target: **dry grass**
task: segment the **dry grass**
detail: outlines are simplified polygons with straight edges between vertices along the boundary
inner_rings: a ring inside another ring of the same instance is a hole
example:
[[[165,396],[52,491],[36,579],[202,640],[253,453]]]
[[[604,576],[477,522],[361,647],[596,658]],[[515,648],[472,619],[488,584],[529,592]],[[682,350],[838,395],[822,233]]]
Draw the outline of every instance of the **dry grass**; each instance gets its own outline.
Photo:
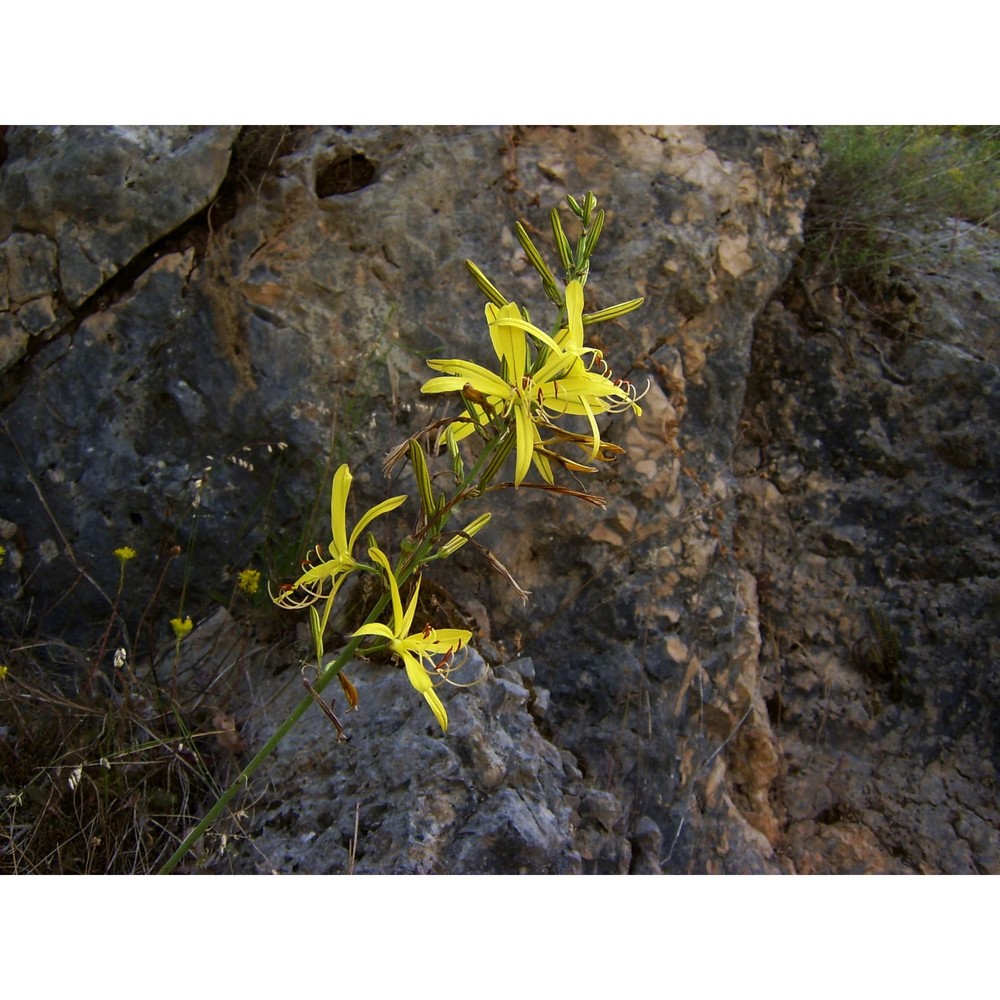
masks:
[[[270,648],[277,648],[273,610],[255,569],[233,570],[230,600],[219,596],[216,613],[177,640],[170,630],[188,619],[183,610],[189,567],[194,566],[198,505],[192,504],[192,523],[180,594],[165,583],[183,550],[166,542],[145,566],[128,545],[107,553],[107,562],[120,564],[116,588],[106,564],[99,575],[77,555],[46,496],[44,482],[36,476],[2,420],[0,430],[11,440],[28,480],[60,543],[29,571],[16,537],[7,532],[0,554],[0,624],[0,874],[131,874],[157,871],[241,769],[246,746],[240,731],[254,705],[247,667],[251,656],[262,652],[229,612],[241,614],[257,633],[270,632]],[[226,846],[241,834],[241,814],[231,810],[200,843],[189,869],[225,870]],[[46,573],[49,581],[66,581],[64,590],[31,587],[35,573]],[[240,465],[248,461],[242,452],[226,460]],[[206,471],[196,480],[196,490],[205,487]],[[281,454],[283,443],[265,451]]]
[[[88,692],[89,680],[80,670],[66,672],[58,663],[70,652],[74,661],[81,655],[52,641],[11,650],[6,678],[0,684],[0,874],[136,874],[156,871],[237,771],[244,746],[236,718],[226,707],[238,686],[245,659],[231,648],[231,632],[184,658],[169,653],[163,661],[170,684],[140,679],[127,667],[97,673],[98,683]],[[239,814],[232,814],[201,847],[201,865],[225,853],[225,844],[240,833]]]

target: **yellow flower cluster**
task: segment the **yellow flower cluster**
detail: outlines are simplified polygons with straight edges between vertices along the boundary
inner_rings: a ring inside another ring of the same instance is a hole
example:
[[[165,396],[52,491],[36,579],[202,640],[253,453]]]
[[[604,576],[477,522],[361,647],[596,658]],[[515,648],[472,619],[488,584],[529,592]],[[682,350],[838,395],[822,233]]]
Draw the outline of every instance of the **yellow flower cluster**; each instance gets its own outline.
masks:
[[[304,571],[293,584],[284,585],[272,598],[278,606],[288,609],[311,607],[323,602],[323,615],[316,614],[317,646],[321,645],[334,601],[340,588],[348,576],[357,570],[372,568],[355,559],[353,552],[362,531],[376,518],[397,508],[407,499],[406,494],[393,497],[368,509],[347,537],[346,509],[352,478],[348,465],[340,465],[334,476],[331,494],[331,538],[325,559],[322,547],[316,546],[304,564]],[[412,635],[407,634],[412,624],[419,592],[419,581],[407,609],[403,611],[398,582],[386,556],[374,545],[368,555],[384,574],[392,602],[394,627],[372,623],[356,631],[355,636],[371,635],[387,639],[389,648],[403,660],[410,683],[428,702],[443,730],[447,730],[447,714],[434,689],[429,675],[435,671],[435,655],[450,655],[470,640],[471,633],[464,630],[426,628]],[[470,525],[465,533],[475,533],[479,526]]]
[[[384,570],[392,601],[393,613],[393,627],[374,622],[355,631],[355,636],[377,636],[389,640],[389,648],[402,659],[411,685],[426,699],[443,731],[447,731],[447,713],[434,688],[431,676],[437,672],[438,665],[435,656],[449,657],[471,641],[471,631],[458,629],[435,629],[428,624],[423,630],[410,634],[419,596],[419,580],[416,586],[409,604],[404,612],[398,585],[387,557],[377,548],[373,546],[368,555]]]
[[[462,359],[438,359],[427,361],[430,368],[447,374],[428,380],[422,388],[423,393],[461,392],[468,413],[448,429],[449,446],[476,431],[489,439],[513,425],[516,444],[515,485],[520,485],[533,464],[546,483],[553,484],[552,459],[576,471],[594,471],[592,467],[573,462],[554,449],[567,440],[582,448],[590,461],[609,456],[596,421],[596,415],[628,409],[641,413],[634,387],[621,380],[612,380],[600,352],[583,346],[583,290],[581,282],[573,279],[565,288],[566,324],[552,337],[526,320],[514,302],[497,307],[492,301],[484,307],[492,344],[499,363],[499,373]],[[556,423],[566,415],[585,417],[590,429],[588,434],[568,434]]]
[[[309,554],[304,563],[304,571],[292,585],[285,585],[272,598],[281,608],[294,609],[310,606],[321,600],[326,601],[321,623],[324,632],[337,593],[347,577],[360,566],[353,556],[353,549],[363,530],[377,517],[397,508],[407,499],[406,495],[399,495],[376,505],[363,515],[348,538],[346,524],[346,508],[353,477],[347,464],[342,464],[334,475],[331,494],[331,540],[327,548],[329,558],[323,558],[322,548],[318,544]]]

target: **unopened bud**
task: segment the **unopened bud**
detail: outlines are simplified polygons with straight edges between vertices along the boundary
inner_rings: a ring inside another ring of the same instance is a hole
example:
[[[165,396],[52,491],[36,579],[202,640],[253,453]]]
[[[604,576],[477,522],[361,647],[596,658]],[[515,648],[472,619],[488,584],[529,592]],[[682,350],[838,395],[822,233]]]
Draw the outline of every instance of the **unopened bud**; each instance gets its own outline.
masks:
[[[582,221],[584,216],[584,210],[576,199],[571,195],[567,195],[567,201],[572,212]]]
[[[491,303],[499,308],[508,304],[508,301],[478,267],[475,263],[467,259],[466,264],[474,280],[479,288]]]
[[[597,213],[592,226],[589,230],[585,238],[585,256],[588,258],[592,256],[603,227],[605,219],[605,213],[602,208]]]
[[[589,325],[614,319],[631,312],[642,306],[644,299],[640,297],[591,313],[583,315],[583,325]]]
[[[517,222],[515,226],[515,233],[527,257],[542,279],[543,285],[548,284],[555,286],[555,278],[537,249],[534,245],[521,223]]]
[[[550,213],[551,225],[554,239],[564,270],[568,272],[572,269],[573,262],[572,253],[569,241],[562,226],[561,220],[557,209],[553,208]]]
[[[476,534],[485,527],[492,515],[488,512],[477,518],[439,548],[439,554],[444,557],[452,555]]]
[[[416,439],[412,438],[409,441],[409,456],[420,495],[422,507],[428,522],[435,510],[435,505],[432,485],[425,455],[423,449]]]

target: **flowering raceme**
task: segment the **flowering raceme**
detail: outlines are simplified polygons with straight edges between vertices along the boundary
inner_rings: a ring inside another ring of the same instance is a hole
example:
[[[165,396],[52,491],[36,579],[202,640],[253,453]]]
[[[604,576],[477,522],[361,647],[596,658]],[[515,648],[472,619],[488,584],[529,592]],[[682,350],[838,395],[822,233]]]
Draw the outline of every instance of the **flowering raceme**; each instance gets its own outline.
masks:
[[[478,427],[485,428],[491,417],[506,421],[513,416],[516,442],[515,485],[521,485],[533,462],[548,484],[554,480],[539,428],[552,428],[553,420],[568,414],[586,417],[590,428],[589,455],[592,461],[602,453],[602,443],[595,415],[630,408],[641,414],[633,392],[584,364],[583,357],[590,353],[592,366],[600,357],[598,351],[583,346],[582,287],[575,280],[566,287],[567,325],[552,337],[523,319],[515,302],[500,307],[488,302],[485,309],[492,344],[500,364],[499,374],[474,363],[458,359],[436,359],[428,361],[429,367],[447,374],[428,380],[422,387],[423,393],[460,392],[472,403],[474,417],[452,435],[455,441]]]
[[[408,459],[418,508],[391,560],[368,534],[366,562],[356,559],[353,550],[373,520],[400,507],[407,496],[395,496],[367,510],[348,534],[346,511],[352,478],[347,465],[340,465],[333,478],[331,502],[331,542],[311,549],[295,582],[283,584],[270,597],[282,609],[307,610],[317,664],[315,680],[302,680],[309,693],[275,731],[160,870],[172,871],[300,718],[317,702],[342,737],[344,729],[321,693],[338,677],[352,709],[357,706],[358,694],[343,672],[355,656],[384,649],[400,659],[412,687],[426,700],[443,732],[448,730],[448,714],[436,688],[465,663],[454,658],[473,638],[469,629],[414,627],[424,567],[453,555],[475,539],[474,548],[526,601],[529,596],[495,554],[476,537],[491,524],[491,511],[479,509],[470,521],[463,507],[481,504],[491,491],[513,485],[547,489],[554,496],[605,505],[603,498],[554,483],[554,462],[571,474],[597,471],[564,453],[590,461],[613,461],[624,449],[602,438],[597,418],[626,410],[641,413],[636,392],[627,381],[613,378],[601,352],[583,344],[586,326],[617,319],[643,305],[640,297],[585,314],[584,287],[605,218],[592,191],[581,200],[566,197],[581,233],[572,246],[555,207],[549,213],[562,276],[558,279],[519,222],[514,234],[541,280],[544,295],[559,313],[548,334],[530,322],[527,313],[500,291],[473,262],[466,262],[477,286],[486,298],[485,314],[497,370],[462,359],[434,359],[427,363],[437,374],[423,383],[422,393],[459,393],[462,411],[433,421],[390,450],[382,467],[388,477],[397,463]],[[334,657],[326,657],[326,638],[332,607],[346,578],[357,570],[382,587],[367,613]],[[431,468],[443,439],[451,459],[451,472]],[[515,482],[496,482],[513,452]],[[238,585],[250,594],[257,579],[249,569],[240,575]],[[524,483],[533,465],[545,483]],[[472,436],[479,447],[459,448],[459,442]],[[190,619],[170,622],[176,630],[190,628]],[[404,606],[400,588],[410,585],[413,592]],[[124,567],[130,549],[115,552]],[[568,418],[582,418],[586,426],[574,427]]]

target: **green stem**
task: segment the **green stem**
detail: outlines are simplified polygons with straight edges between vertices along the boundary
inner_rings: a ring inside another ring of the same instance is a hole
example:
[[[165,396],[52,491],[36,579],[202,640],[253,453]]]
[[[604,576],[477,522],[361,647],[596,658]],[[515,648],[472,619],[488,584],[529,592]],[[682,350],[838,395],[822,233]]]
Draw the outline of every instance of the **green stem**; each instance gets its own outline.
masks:
[[[195,843],[218,818],[237,792],[246,786],[249,779],[314,702],[313,695],[305,696],[265,743],[194,829],[189,834],[174,853],[160,869],[159,874],[170,874]],[[322,692],[351,659],[363,640],[364,636],[352,638],[344,649],[317,680],[312,688],[318,693]],[[389,602],[389,594],[384,594],[366,620],[366,624],[376,620]]]
[[[453,514],[467,496],[493,453],[504,438],[503,434],[499,435],[488,442],[472,468],[466,473],[451,499],[447,501],[443,509],[437,513],[433,533],[429,523],[427,532],[420,541],[417,547],[396,569],[397,583],[401,586],[426,561],[431,550]],[[484,491],[481,485],[475,496],[481,496]]]

